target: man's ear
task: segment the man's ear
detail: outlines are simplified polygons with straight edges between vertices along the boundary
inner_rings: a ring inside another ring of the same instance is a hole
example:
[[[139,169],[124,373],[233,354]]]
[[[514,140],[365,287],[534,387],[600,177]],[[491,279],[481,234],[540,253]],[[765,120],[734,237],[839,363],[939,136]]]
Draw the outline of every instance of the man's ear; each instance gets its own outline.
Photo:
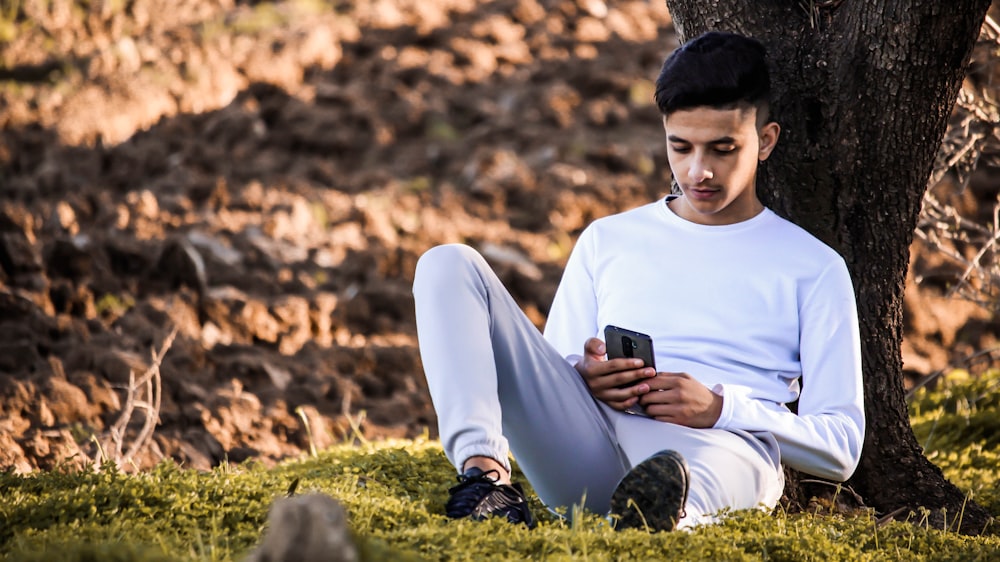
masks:
[[[769,157],[776,145],[780,134],[780,125],[774,121],[770,121],[758,129],[759,143],[758,161],[763,162]]]

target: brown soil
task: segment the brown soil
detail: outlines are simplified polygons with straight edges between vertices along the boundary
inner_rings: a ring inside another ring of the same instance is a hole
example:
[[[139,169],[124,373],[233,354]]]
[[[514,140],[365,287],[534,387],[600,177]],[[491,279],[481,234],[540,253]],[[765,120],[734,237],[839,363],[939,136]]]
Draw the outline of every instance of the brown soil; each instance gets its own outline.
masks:
[[[677,40],[663,4],[634,0],[606,4],[601,0],[383,0],[333,3],[335,10],[318,11],[319,2],[264,3],[232,0],[134,0],[116,3],[22,0],[20,30],[0,51],[0,380],[0,467],[25,471],[98,458],[94,435],[105,445],[125,405],[129,373],[142,374],[173,327],[179,331],[162,364],[162,403],[153,443],[138,454],[134,466],[143,469],[167,457],[197,469],[253,457],[268,463],[309,451],[310,437],[320,447],[351,439],[435,434],[435,419],[421,371],[410,289],[416,259],[439,242],[466,242],[482,250],[535,322],[541,325],[574,236],[592,219],[649,201],[667,190],[669,176],[650,81]],[[969,353],[994,344],[999,328],[986,312],[909,283],[905,363],[912,374],[928,374]],[[932,253],[914,247],[924,273],[946,267]],[[127,437],[142,427],[139,411]]]

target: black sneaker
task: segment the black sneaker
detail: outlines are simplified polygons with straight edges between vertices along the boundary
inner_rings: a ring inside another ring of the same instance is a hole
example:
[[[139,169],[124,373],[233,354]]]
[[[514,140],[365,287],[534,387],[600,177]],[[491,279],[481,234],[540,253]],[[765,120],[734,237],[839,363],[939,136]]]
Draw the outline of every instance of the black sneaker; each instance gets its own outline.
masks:
[[[459,484],[449,489],[450,497],[446,504],[446,515],[452,518],[470,518],[480,520],[490,516],[504,516],[510,523],[523,523],[529,528],[535,527],[535,521],[529,509],[523,490],[519,484],[498,484],[499,473],[495,470],[485,472],[473,466],[457,477]]]
[[[618,519],[615,529],[644,528],[650,531],[669,531],[674,529],[681,518],[685,516],[684,509],[688,494],[690,475],[686,460],[673,449],[659,452],[632,468],[617,485],[611,500],[611,514]]]

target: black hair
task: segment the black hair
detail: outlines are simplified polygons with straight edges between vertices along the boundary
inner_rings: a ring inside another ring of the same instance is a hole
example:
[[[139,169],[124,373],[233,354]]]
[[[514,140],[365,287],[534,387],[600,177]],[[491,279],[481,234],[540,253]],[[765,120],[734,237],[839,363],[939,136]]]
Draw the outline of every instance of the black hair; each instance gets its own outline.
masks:
[[[758,118],[766,118],[770,97],[770,82],[766,50],[760,42],[752,38],[733,33],[713,31],[701,35],[687,42],[672,53],[665,61],[656,82],[655,101],[661,113],[666,116],[678,110],[700,107],[727,108],[749,105],[757,108]]]

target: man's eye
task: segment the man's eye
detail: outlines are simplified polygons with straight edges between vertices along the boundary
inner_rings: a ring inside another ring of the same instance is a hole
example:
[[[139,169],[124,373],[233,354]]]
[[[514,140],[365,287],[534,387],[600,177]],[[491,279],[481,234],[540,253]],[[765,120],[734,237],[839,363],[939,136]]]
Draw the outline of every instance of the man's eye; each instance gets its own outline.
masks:
[[[681,153],[686,153],[690,151],[690,147],[684,146],[671,146],[671,148],[674,152]]]
[[[723,147],[717,147],[714,151],[720,154],[729,154],[735,152],[736,148],[733,146],[727,146]]]

